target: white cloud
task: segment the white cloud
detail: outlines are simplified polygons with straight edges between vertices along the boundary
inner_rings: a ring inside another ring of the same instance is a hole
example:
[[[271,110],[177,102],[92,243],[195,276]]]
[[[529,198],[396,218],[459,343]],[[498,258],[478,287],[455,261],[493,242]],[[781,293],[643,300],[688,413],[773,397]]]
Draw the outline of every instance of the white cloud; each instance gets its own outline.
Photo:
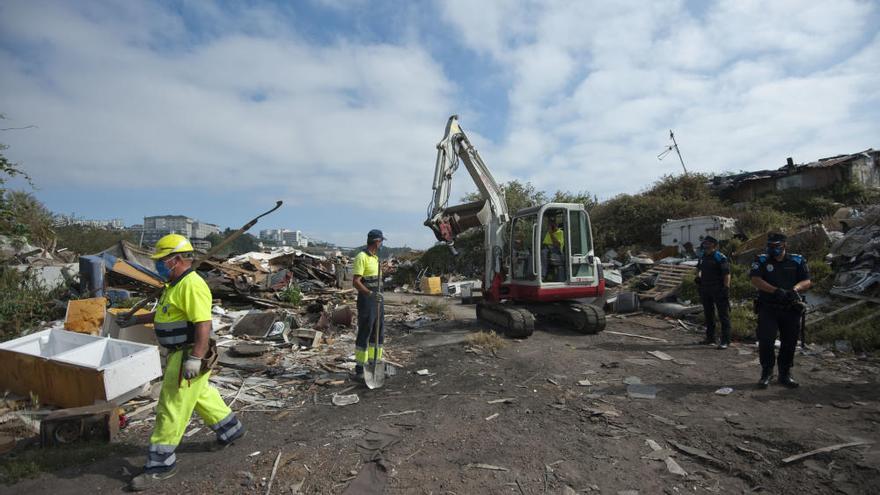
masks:
[[[420,225],[434,161],[434,148],[448,114],[455,111],[498,180],[527,180],[544,189],[588,190],[604,198],[641,189],[662,174],[681,171],[677,159],[656,160],[674,128],[689,169],[710,172],[778,166],[790,155],[799,161],[880,146],[880,37],[874,29],[880,16],[877,3],[856,1],[822,2],[725,0],[697,5],[679,0],[606,2],[449,0],[431,6],[391,8],[355,1],[313,0],[309,9],[325,8],[355,32],[338,31],[338,25],[297,28],[303,4],[237,7],[213,2],[187,3],[185,16],[149,2],[8,2],[0,6],[0,110],[18,122],[36,123],[38,131],[4,135],[14,159],[22,160],[40,185],[151,187],[177,181],[203,188],[280,190],[295,204],[396,214],[411,212],[412,231],[402,216],[394,237],[424,241],[427,231]],[[504,95],[507,108],[495,108],[471,90],[476,85],[482,94]],[[472,188],[466,175],[457,176],[453,196]],[[345,239],[360,229],[340,224],[332,234]],[[368,17],[373,9],[393,14]],[[482,127],[500,123],[504,131]]]
[[[421,208],[427,196],[435,143],[439,137],[453,84],[447,81],[440,65],[422,47],[381,43],[359,44],[343,40],[327,45],[315,45],[288,31],[281,34],[269,11],[251,12],[249,29],[269,25],[266,34],[235,31],[195,43],[180,44],[185,35],[180,18],[136,2],[114,16],[88,16],[64,3],[47,8],[23,2],[6,7],[0,26],[20,46],[39,46],[37,59],[0,51],[2,96],[0,106],[7,115],[39,124],[39,131],[10,136],[10,144],[39,184],[153,186],[176,182],[223,189],[284,185],[300,203],[376,206],[375,184],[380,181],[389,208]],[[223,13],[200,3],[202,17],[214,23],[232,23]]]
[[[875,146],[879,130],[877,41],[869,42],[878,16],[876,4],[854,1],[829,3],[726,1],[708,5],[705,13],[690,12],[686,3],[673,0],[662,2],[549,2],[531,3],[484,2],[465,17],[458,4],[445,2],[439,4],[462,38],[476,52],[489,53],[505,67],[511,81],[508,96],[509,132],[491,147],[498,157],[499,175],[528,180],[548,189],[590,190],[604,196],[639,190],[661,174],[680,171],[676,158],[658,162],[656,156],[667,143],[668,129],[674,128],[690,169],[708,172],[777,166],[790,154],[803,161]],[[497,18],[514,19],[509,30]]]

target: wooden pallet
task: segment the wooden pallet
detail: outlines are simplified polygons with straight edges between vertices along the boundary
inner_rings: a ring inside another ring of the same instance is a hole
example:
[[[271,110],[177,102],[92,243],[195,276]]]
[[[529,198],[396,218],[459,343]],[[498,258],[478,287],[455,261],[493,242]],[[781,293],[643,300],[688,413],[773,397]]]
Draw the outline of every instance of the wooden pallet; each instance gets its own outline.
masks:
[[[658,275],[656,283],[654,287],[648,290],[638,292],[640,299],[648,299],[656,301],[660,301],[674,295],[679,291],[684,280],[689,277],[694,277],[696,273],[696,267],[683,265],[661,264],[656,264],[649,270],[639,276],[637,280],[641,281]]]

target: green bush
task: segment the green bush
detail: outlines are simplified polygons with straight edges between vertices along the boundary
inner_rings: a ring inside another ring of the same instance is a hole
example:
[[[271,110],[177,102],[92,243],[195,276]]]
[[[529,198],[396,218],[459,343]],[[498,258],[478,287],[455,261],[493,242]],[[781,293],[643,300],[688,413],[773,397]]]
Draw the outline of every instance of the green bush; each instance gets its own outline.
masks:
[[[834,278],[832,268],[822,260],[815,259],[817,260],[808,260],[808,269],[810,274],[810,278],[813,283],[814,290],[820,292],[827,292],[831,288]]]
[[[813,326],[808,325],[806,330],[808,342],[813,342],[825,344],[832,344],[838,340],[846,340],[850,342],[854,351],[859,352],[865,352],[880,349],[880,314],[876,314],[876,308],[870,305],[863,305],[862,307],[853,309],[829,319],[824,320]],[[864,321],[858,325],[852,327],[852,323],[873,314],[873,318]]]
[[[21,272],[12,267],[0,265],[0,341],[4,341],[19,337],[23,331],[33,329],[40,321],[49,321],[63,317],[64,313],[64,306],[56,303],[66,290],[63,286],[51,289],[43,286],[37,278],[28,272]]]
[[[736,219],[738,229],[749,238],[763,234],[772,231],[789,231],[802,224],[803,220],[788,212],[773,207],[750,205],[747,209],[732,212],[732,217]]]
[[[289,287],[279,293],[279,297],[282,301],[286,302],[295,306],[299,306],[302,302],[303,296],[299,288],[294,285],[290,285]]]
[[[738,340],[754,340],[756,334],[757,322],[757,318],[753,310],[752,302],[740,305],[733,305],[730,312],[731,326],[731,334],[733,339]]]

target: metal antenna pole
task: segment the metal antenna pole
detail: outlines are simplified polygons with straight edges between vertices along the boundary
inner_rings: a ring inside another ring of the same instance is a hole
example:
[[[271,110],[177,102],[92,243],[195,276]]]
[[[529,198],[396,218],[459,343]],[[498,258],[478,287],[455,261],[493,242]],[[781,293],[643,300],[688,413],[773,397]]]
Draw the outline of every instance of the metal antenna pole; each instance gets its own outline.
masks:
[[[670,128],[670,137],[673,143],[673,146],[679,158],[684,171],[684,174],[687,176],[688,172],[683,161],[683,159],[676,141],[674,135],[673,131]]]

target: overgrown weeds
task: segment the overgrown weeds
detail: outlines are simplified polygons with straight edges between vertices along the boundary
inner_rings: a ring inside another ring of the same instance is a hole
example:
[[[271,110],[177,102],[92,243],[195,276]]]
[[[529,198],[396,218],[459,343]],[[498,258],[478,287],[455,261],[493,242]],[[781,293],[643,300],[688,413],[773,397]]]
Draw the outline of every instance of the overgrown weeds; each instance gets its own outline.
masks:
[[[466,337],[466,343],[471,346],[478,347],[491,352],[495,352],[503,348],[506,344],[505,340],[494,331],[482,331],[471,334]]]
[[[23,331],[31,329],[43,321],[49,321],[63,317],[64,313],[64,306],[57,303],[66,289],[62,286],[51,288],[45,287],[36,276],[29,272],[22,272],[12,267],[0,265],[0,342],[19,337]]]
[[[443,318],[446,318],[448,315],[448,308],[446,304],[442,302],[436,301],[430,301],[421,303],[421,308],[425,313]]]
[[[279,298],[283,301],[288,303],[294,306],[298,306],[301,304],[303,297],[301,290],[295,285],[290,285],[284,290],[279,293]]]
[[[806,331],[808,342],[813,342],[825,344],[832,344],[838,340],[845,340],[850,342],[853,350],[857,352],[865,352],[880,348],[880,308],[872,304],[867,304],[860,307],[847,311],[829,319],[824,320],[815,325],[808,325]]]

